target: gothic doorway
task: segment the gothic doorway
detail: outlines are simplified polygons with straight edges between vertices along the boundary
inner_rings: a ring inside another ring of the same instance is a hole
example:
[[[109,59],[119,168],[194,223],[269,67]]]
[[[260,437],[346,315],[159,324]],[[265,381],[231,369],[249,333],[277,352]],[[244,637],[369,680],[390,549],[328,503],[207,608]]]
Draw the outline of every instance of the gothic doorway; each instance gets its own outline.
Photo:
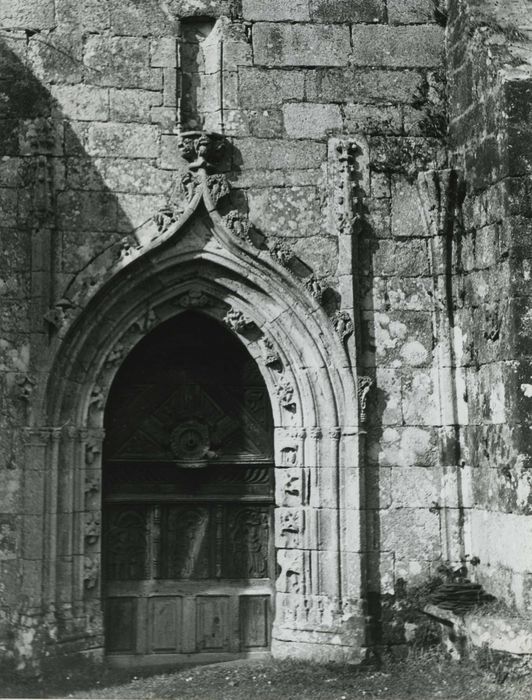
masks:
[[[124,361],[113,382],[105,410],[105,436],[103,452],[103,581],[105,649],[109,662],[119,665],[159,664],[227,659],[268,653],[273,612],[273,418],[267,391],[254,360],[237,338],[217,322],[201,314],[188,311],[160,325],[140,341]]]

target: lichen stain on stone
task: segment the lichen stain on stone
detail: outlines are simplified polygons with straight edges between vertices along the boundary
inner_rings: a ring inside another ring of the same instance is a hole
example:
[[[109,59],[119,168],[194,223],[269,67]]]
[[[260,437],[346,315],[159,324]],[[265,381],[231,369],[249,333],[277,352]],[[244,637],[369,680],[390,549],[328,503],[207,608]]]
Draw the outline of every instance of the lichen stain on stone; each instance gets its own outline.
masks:
[[[420,366],[426,363],[428,355],[428,351],[419,341],[415,340],[409,342],[404,345],[400,352],[401,356],[405,361],[408,364],[412,366]]]
[[[526,398],[532,398],[532,384],[524,383],[522,383],[520,388]]]

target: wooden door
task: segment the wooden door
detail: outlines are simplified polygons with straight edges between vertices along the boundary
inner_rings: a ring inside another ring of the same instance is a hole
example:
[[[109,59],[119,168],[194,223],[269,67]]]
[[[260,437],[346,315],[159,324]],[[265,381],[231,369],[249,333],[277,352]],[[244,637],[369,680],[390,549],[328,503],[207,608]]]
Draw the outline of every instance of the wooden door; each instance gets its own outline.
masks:
[[[271,455],[271,412],[263,382],[247,352],[223,329],[192,314],[145,339],[121,368],[113,387],[106,413],[107,436],[104,451],[104,591],[106,653],[109,661],[118,665],[160,664],[228,659],[268,653],[273,612],[273,467]],[[208,355],[213,342],[217,346],[216,359]],[[157,362],[147,365],[156,348]]]

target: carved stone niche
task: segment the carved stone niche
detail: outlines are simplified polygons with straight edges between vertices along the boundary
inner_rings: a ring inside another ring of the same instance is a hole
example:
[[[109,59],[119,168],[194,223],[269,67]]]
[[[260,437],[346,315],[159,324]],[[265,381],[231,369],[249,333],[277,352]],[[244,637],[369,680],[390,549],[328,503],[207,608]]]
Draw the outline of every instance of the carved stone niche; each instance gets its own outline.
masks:
[[[197,170],[201,168],[208,170],[212,170],[222,159],[226,150],[226,139],[221,135],[213,132],[203,131],[190,131],[181,133],[178,145],[179,150],[182,156],[189,164],[190,170]]]

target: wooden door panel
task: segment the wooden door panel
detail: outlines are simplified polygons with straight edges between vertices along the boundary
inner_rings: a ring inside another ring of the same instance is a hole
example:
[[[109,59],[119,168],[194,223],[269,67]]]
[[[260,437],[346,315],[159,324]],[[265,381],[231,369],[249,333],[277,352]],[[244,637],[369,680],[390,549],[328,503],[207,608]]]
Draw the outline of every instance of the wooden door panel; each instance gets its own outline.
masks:
[[[230,632],[228,615],[229,609],[229,596],[198,596],[196,599],[197,620],[196,625],[196,641],[197,651],[228,651],[230,646],[229,637]]]
[[[148,599],[148,623],[150,627],[150,638],[149,651],[153,653],[177,653],[181,651],[180,639],[182,635],[183,598],[179,597],[156,596]]]
[[[270,596],[264,596],[244,595],[239,597],[240,642],[242,649],[249,649],[268,648],[269,644],[270,624]]]
[[[138,599],[133,597],[112,597],[106,599],[106,647],[109,652],[130,653],[135,653],[137,649],[137,619],[138,611],[137,609]]]

